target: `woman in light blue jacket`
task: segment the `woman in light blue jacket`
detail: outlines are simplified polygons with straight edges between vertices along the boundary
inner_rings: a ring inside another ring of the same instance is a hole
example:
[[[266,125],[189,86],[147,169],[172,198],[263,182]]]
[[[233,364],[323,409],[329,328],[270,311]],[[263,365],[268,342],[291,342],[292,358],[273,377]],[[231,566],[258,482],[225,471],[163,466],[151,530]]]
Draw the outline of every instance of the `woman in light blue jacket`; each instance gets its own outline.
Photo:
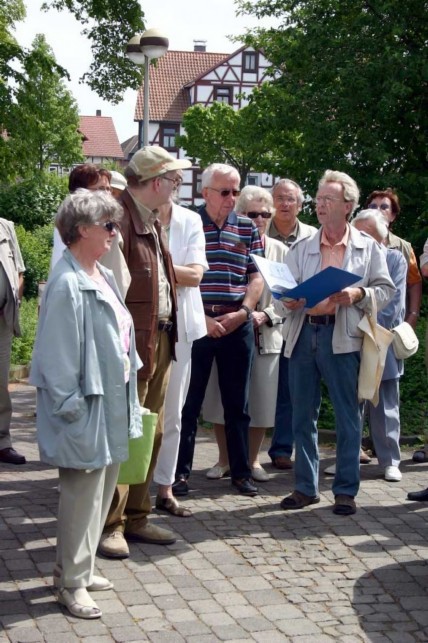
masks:
[[[58,210],[56,225],[67,248],[52,272],[47,283],[41,305],[38,331],[33,356],[30,382],[37,387],[37,433],[41,460],[59,468],[60,490],[56,564],[54,572],[54,584],[58,589],[58,600],[75,616],[88,619],[101,617],[101,612],[88,592],[111,589],[113,585],[107,579],[94,575],[95,556],[100,536],[118,477],[119,463],[128,459],[128,438],[141,436],[141,416],[136,387],[136,372],[141,363],[136,352],[133,324],[111,272],[97,262],[110,249],[122,208],[111,196],[100,191],[92,192],[82,189],[67,197]]]

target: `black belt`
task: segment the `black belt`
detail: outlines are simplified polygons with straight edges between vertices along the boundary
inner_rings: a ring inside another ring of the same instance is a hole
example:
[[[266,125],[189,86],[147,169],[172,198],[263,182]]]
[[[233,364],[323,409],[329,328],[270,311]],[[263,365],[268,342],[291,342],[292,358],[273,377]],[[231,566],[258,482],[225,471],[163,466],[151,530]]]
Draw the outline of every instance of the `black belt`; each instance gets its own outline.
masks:
[[[241,308],[242,304],[240,301],[239,303],[226,305],[219,304],[217,305],[208,305],[204,304],[204,311],[207,316],[216,316],[238,311]]]
[[[310,324],[313,325],[330,325],[335,323],[335,315],[306,315],[305,320],[305,322]]]
[[[172,330],[173,326],[173,322],[169,320],[160,320],[158,323],[158,330],[160,331],[169,332]]]

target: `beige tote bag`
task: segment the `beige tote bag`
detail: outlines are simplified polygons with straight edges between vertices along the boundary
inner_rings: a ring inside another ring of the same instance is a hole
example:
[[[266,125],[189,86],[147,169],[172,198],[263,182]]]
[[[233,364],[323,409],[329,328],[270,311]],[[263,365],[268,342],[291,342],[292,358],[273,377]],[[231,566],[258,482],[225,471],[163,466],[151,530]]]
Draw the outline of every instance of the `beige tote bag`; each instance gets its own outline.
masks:
[[[394,334],[377,323],[377,306],[376,299],[371,291],[372,307],[372,313],[366,313],[360,321],[358,327],[364,333],[361,351],[361,358],[358,382],[358,396],[360,401],[368,400],[376,407],[379,400],[379,389],[385,365],[387,351],[389,346],[393,340]]]

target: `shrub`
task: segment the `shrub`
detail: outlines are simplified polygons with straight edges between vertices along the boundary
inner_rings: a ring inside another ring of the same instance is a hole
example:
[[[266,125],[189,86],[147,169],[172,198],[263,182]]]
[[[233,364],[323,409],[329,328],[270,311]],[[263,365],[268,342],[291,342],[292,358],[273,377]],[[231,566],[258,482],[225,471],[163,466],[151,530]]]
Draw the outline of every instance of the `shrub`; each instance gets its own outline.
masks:
[[[37,228],[30,232],[22,226],[16,226],[16,232],[17,236],[26,269],[24,276],[24,293],[25,297],[30,298],[37,297],[38,293],[38,285],[40,281],[46,281],[49,273],[52,250],[53,238],[53,223]]]
[[[38,303],[36,298],[31,299],[23,299],[21,304],[20,313],[21,337],[14,337],[12,344],[11,361],[11,365],[28,365],[31,360],[32,352],[36,334],[38,314]]]
[[[27,231],[51,223],[60,204],[68,192],[68,179],[46,173],[42,173],[36,177],[3,188],[0,192],[0,217],[11,220],[17,225],[22,225]]]

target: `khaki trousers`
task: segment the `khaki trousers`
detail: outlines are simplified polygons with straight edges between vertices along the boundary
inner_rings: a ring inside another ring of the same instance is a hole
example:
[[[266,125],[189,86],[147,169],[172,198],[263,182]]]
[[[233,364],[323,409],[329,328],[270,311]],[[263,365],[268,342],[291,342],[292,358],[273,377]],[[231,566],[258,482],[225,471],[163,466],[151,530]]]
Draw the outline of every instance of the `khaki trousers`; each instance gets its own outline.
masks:
[[[63,468],[59,468],[60,494],[58,516],[56,565],[61,575],[61,586],[69,588],[86,587],[92,584],[96,552],[103,527],[117,481],[119,470],[119,464],[114,464],[103,468],[90,471]]]
[[[11,447],[10,426],[12,411],[11,399],[8,388],[10,363],[11,346],[13,337],[12,333],[5,324],[4,317],[0,314],[0,449]]]
[[[151,511],[150,487],[162,440],[164,419],[164,404],[169,378],[171,363],[171,354],[168,334],[162,331],[157,333],[157,339],[155,353],[154,372],[151,380],[138,380],[138,391],[140,404],[158,415],[152,454],[146,481],[137,485],[117,485],[114,494],[112,503],[106,520],[105,531],[110,532],[117,530],[131,532],[146,524],[147,518]]]

